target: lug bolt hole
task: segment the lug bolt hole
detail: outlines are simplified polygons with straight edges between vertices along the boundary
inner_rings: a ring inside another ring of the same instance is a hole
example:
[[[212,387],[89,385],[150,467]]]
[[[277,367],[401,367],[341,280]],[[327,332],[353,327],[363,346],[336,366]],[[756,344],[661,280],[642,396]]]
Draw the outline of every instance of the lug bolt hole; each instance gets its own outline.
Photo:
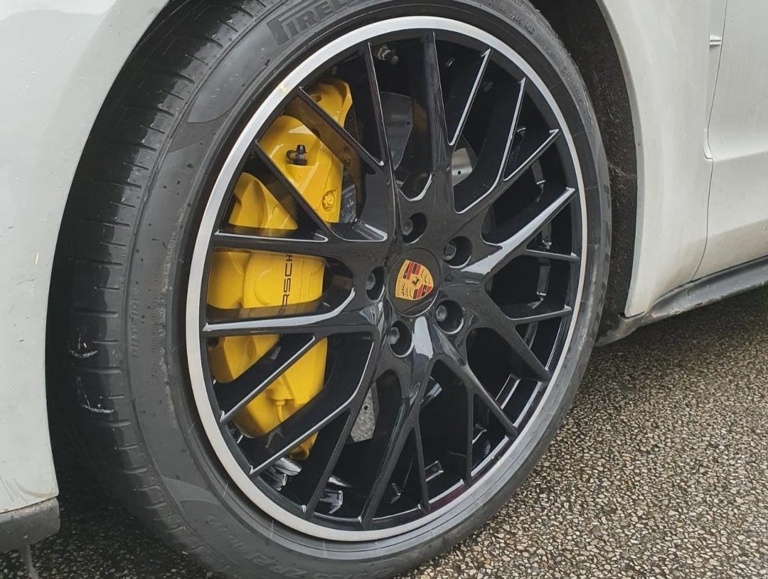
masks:
[[[459,330],[463,324],[463,310],[456,302],[446,301],[436,305],[434,312],[435,320],[440,328],[447,333],[453,333]]]
[[[443,250],[443,259],[450,265],[454,267],[458,267],[467,263],[470,259],[472,250],[471,243],[466,237],[457,237],[446,244]]]
[[[383,268],[376,268],[368,274],[365,284],[366,293],[369,298],[370,299],[375,301],[381,297],[383,291],[384,281],[384,273]]]
[[[401,228],[403,239],[406,243],[411,243],[417,240],[423,233],[426,227],[426,217],[422,214],[415,214],[404,221]]]
[[[411,336],[410,332],[405,324],[398,321],[393,324],[387,335],[387,340],[393,352],[398,356],[403,356],[407,354],[411,347]]]

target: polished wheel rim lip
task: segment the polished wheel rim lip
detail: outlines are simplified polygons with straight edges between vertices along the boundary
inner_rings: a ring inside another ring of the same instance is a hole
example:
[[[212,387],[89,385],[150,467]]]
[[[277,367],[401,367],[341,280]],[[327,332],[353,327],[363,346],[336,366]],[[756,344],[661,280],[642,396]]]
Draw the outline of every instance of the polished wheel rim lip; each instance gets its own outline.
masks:
[[[580,206],[582,240],[582,253],[587,251],[586,201],[583,178],[576,148],[564,117],[551,93],[532,67],[512,49],[487,32],[465,23],[440,17],[413,16],[397,18],[371,24],[344,35],[321,48],[291,71],[251,117],[232,148],[217,177],[200,223],[191,260],[186,312],[186,351],[193,394],[203,428],[218,459],[239,490],[263,512],[296,531],[322,539],[350,542],[377,540],[400,535],[424,526],[450,511],[460,512],[469,506],[487,487],[482,483],[490,480],[498,469],[509,466],[509,459],[521,444],[531,440],[522,436],[513,441],[495,463],[487,468],[481,480],[466,489],[461,496],[443,507],[408,523],[389,528],[373,530],[343,530],[317,524],[290,513],[264,493],[245,472],[231,450],[220,429],[219,422],[213,411],[204,374],[203,350],[200,342],[201,314],[200,304],[204,301],[204,282],[210,240],[219,221],[222,202],[243,158],[259,131],[284,101],[285,97],[314,73],[345,51],[370,39],[386,35],[393,30],[406,31],[429,30],[455,33],[477,40],[496,51],[517,66],[545,99],[561,130],[573,162]],[[550,385],[558,380],[576,327],[584,286],[587,260],[585,254],[581,260],[572,316],[557,365],[552,372]],[[541,413],[554,389],[550,387],[545,392],[529,421],[528,428],[541,417]]]

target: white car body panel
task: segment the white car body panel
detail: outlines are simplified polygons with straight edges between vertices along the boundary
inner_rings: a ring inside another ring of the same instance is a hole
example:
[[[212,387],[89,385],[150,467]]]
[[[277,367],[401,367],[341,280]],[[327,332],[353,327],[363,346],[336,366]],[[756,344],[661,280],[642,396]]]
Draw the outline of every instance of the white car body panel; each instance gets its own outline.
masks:
[[[15,510],[57,496],[57,487],[50,447],[45,389],[45,341],[49,286],[54,253],[62,214],[81,152],[106,94],[134,46],[165,4],[165,0],[1,0],[0,5],[0,189],[0,261],[3,275],[0,279],[0,318],[5,322],[0,337],[0,364],[5,378],[0,386],[0,512]]]
[[[0,393],[0,514],[54,497],[57,491],[49,440],[45,394],[45,332],[51,270],[61,218],[81,152],[104,99],[126,59],[167,0],[0,0],[0,261],[4,267],[0,283],[0,315],[5,323],[0,339],[0,366],[6,374]],[[632,109],[638,158],[638,200],[637,233],[632,280],[625,312],[627,318],[645,313],[662,295],[714,267],[725,267],[723,260],[743,238],[738,233],[751,209],[733,207],[731,213],[711,215],[708,197],[712,172],[723,193],[713,197],[713,208],[736,197],[753,202],[762,214],[753,213],[752,236],[768,214],[768,196],[760,196],[758,179],[768,168],[757,168],[768,150],[768,114],[738,116],[748,104],[743,85],[716,89],[721,51],[724,66],[733,60],[735,65],[720,71],[719,84],[743,82],[746,66],[737,61],[748,56],[761,71],[768,65],[767,55],[745,54],[758,33],[738,29],[740,21],[760,23],[768,19],[768,7],[755,7],[747,0],[729,0],[725,49],[710,45],[710,36],[723,35],[727,0],[691,0],[686,2],[663,0],[598,0],[614,37],[626,77]],[[765,103],[768,85],[767,77],[751,87]],[[727,198],[726,181],[738,172],[740,187]],[[742,38],[728,41],[732,26]],[[751,13],[734,17],[733,6]],[[763,254],[768,253],[768,236],[763,235]],[[712,128],[707,142],[707,126],[712,112]],[[708,225],[715,234],[708,245]]]
[[[715,162],[710,196],[709,237],[706,253],[697,277],[702,277],[732,266],[754,260],[768,254],[768,74],[768,52],[764,46],[764,32],[768,27],[768,10],[759,7],[751,0],[728,0],[728,11],[724,34],[718,83],[709,131],[709,145]]]
[[[707,236],[708,193],[712,162],[705,156],[705,126],[709,113],[707,105],[714,84],[710,80],[710,55],[709,43],[711,14],[709,0],[670,2],[666,0],[645,0],[641,2],[627,2],[623,0],[603,0],[604,8],[622,59],[633,111],[638,162],[638,202],[637,233],[632,280],[625,315],[630,317],[642,314],[660,297],[669,291],[693,279],[704,252]]]

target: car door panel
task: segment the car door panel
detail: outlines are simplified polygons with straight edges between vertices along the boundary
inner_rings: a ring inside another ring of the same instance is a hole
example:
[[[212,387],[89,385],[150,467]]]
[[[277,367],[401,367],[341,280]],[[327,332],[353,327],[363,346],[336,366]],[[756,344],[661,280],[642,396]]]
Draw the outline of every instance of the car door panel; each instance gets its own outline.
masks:
[[[715,272],[768,255],[768,128],[768,53],[765,49],[762,35],[768,26],[768,6],[749,0],[729,0],[728,4],[722,52],[714,103],[708,134],[708,144],[714,161],[708,222],[708,242],[704,257],[696,277],[700,278]]]

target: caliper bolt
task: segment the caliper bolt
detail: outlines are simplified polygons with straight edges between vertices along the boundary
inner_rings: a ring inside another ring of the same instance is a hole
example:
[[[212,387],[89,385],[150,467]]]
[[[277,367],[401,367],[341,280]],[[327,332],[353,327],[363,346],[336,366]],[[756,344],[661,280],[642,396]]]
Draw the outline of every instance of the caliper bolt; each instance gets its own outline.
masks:
[[[298,144],[296,150],[291,150],[287,151],[286,155],[288,159],[292,164],[302,166],[307,166],[307,153],[306,148],[303,144]]]
[[[329,191],[324,194],[322,201],[322,206],[325,211],[329,211],[334,208],[335,202],[335,195],[333,191]]]
[[[401,336],[400,332],[398,328],[393,326],[389,331],[387,337],[389,345],[395,345],[399,341]]]
[[[408,236],[412,234],[414,229],[414,225],[412,220],[411,219],[407,219],[403,222],[402,227],[402,232],[404,236]]]
[[[368,275],[365,286],[366,287],[366,291],[370,291],[374,289],[376,285],[377,280],[376,279],[376,275],[372,272]]]
[[[441,304],[436,307],[435,312],[435,317],[438,323],[442,323],[446,321],[448,317],[448,310],[446,306]]]
[[[455,241],[450,241],[445,245],[443,252],[443,258],[447,261],[451,261],[456,257],[457,251],[457,247]]]

